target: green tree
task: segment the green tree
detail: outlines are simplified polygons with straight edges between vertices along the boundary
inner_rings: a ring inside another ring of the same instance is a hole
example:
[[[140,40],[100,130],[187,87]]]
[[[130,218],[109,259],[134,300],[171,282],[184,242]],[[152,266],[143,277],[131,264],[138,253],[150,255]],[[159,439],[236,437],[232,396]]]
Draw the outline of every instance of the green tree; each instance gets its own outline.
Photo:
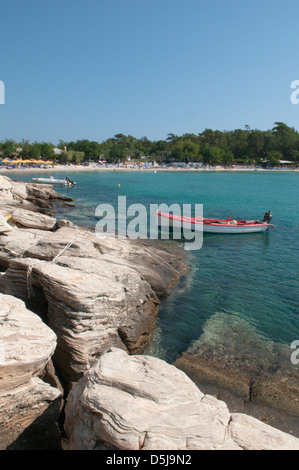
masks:
[[[290,152],[290,156],[291,160],[297,163],[299,163],[299,150],[297,149],[295,149]]]
[[[125,147],[125,146],[116,144],[112,146],[109,152],[109,159],[113,161],[123,161],[127,159],[127,151]]]
[[[274,149],[281,152],[285,158],[289,158],[292,150],[296,145],[298,141],[298,134],[294,128],[290,128],[285,124],[281,122],[274,122],[275,126],[273,127],[272,131],[274,138]]]
[[[59,142],[57,146],[57,148],[62,149],[60,150],[65,150],[66,148],[66,151],[68,147],[68,143],[66,141],[60,140],[59,141]]]
[[[31,145],[29,141],[30,140],[25,140],[23,139],[20,144],[20,146],[22,149],[22,157],[28,157],[28,153]]]
[[[75,142],[69,142],[66,146],[68,151],[73,150],[73,151],[84,152],[86,159],[97,159],[101,154],[101,146],[98,142],[94,141],[90,141],[86,139],[82,139],[84,140],[79,140]]]
[[[54,149],[54,145],[50,143],[46,143],[44,141],[41,145],[41,157],[45,159],[46,160],[53,160],[55,156]]]
[[[233,164],[234,162],[234,155],[231,151],[227,151],[222,154],[222,156],[221,160],[224,165],[229,165],[229,166]]]
[[[279,166],[280,165],[280,161],[282,158],[282,153],[278,151],[274,150],[272,150],[268,152],[267,156],[269,163],[271,167]]]
[[[217,146],[211,146],[209,151],[210,153],[210,162],[213,164],[217,164],[221,163],[222,158],[222,154],[221,149]]]
[[[176,135],[172,133],[168,133],[167,136],[168,136],[166,140],[172,144],[174,144],[178,141],[179,137]]]
[[[14,153],[16,153],[17,145],[17,144],[14,140],[10,139],[6,139],[3,143],[2,145],[2,149],[4,153],[5,156],[8,157],[12,155]]]
[[[31,159],[39,159],[41,158],[41,154],[42,146],[40,143],[36,142],[35,142],[31,144],[27,151],[28,157]]]

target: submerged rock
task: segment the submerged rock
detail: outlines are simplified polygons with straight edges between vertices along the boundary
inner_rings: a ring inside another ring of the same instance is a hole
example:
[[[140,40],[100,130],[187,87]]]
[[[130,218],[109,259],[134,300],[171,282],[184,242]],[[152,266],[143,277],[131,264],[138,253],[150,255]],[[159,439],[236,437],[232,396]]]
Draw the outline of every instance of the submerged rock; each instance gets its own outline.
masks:
[[[207,320],[204,326],[202,334],[173,364],[182,370],[194,381],[199,384],[203,383],[212,384],[230,391],[247,400],[285,411],[294,416],[299,416],[299,371],[290,361],[291,350],[287,345],[278,345],[262,336],[246,320],[235,314],[217,313]]]
[[[71,450],[119,449],[124,450],[157,450],[161,449],[176,450],[266,450],[299,449],[299,440],[246,415],[230,413],[225,403],[211,396],[203,394],[183,372],[159,359],[147,356],[128,356],[125,351],[110,348],[73,388],[67,400],[65,429],[69,438]]]

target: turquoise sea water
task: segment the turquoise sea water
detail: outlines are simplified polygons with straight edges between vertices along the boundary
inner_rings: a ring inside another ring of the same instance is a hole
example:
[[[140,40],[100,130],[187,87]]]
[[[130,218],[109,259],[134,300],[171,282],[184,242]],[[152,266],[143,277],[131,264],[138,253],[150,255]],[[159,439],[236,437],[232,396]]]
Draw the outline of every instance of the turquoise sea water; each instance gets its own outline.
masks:
[[[95,228],[95,209],[98,204],[111,202],[116,208],[118,195],[127,196],[127,205],[138,202],[147,206],[155,203],[204,204],[204,217],[260,219],[268,209],[273,213],[272,223],[278,226],[266,233],[233,235],[205,234],[202,250],[187,253],[191,268],[189,273],[162,303],[153,342],[148,351],[152,354],[171,362],[198,340],[204,332],[212,338],[217,327],[217,347],[221,346],[221,328],[228,336],[231,330],[225,327],[233,320],[232,324],[240,324],[244,333],[244,323],[249,336],[261,338],[266,346],[269,342],[289,347],[294,340],[299,339],[299,174],[290,172],[223,172],[219,173],[211,172],[186,173],[182,172],[95,172],[77,172],[68,175],[78,183],[74,188],[58,188],[60,192],[76,199],[76,208],[59,208],[63,215],[78,224]],[[38,174],[20,173],[10,173],[11,178],[29,181]],[[55,173],[55,177],[62,178],[67,174]],[[232,342],[239,334],[233,333]]]

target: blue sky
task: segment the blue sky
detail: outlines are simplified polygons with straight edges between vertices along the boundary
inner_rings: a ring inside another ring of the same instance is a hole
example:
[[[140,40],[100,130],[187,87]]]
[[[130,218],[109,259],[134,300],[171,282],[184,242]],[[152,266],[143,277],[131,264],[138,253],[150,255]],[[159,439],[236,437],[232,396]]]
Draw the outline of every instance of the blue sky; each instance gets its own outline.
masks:
[[[299,130],[299,105],[290,104],[291,82],[299,78],[299,3],[294,0],[253,0],[246,2],[242,0],[11,0],[1,4],[0,53],[0,78],[5,84],[5,104],[0,106],[0,140],[7,138],[57,142],[61,139],[67,141],[86,138],[100,142],[118,133],[130,134],[138,138],[145,136],[154,140],[165,139],[167,134],[200,133],[206,128],[225,130],[243,128],[248,123],[252,128],[271,129],[275,121],[282,121]]]

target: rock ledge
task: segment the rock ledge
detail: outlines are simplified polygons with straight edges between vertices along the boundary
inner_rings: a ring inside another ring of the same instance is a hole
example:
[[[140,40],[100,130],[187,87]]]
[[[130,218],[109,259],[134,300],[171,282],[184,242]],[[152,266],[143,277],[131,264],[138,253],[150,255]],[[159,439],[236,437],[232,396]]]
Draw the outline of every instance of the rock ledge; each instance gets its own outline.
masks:
[[[74,386],[68,398],[66,409],[66,419],[65,428],[69,438],[71,450],[98,450],[102,449],[143,450],[299,450],[299,440],[246,415],[230,413],[225,403],[211,396],[203,394],[183,372],[159,359],[147,356],[130,356],[124,351],[112,347],[97,362]]]

